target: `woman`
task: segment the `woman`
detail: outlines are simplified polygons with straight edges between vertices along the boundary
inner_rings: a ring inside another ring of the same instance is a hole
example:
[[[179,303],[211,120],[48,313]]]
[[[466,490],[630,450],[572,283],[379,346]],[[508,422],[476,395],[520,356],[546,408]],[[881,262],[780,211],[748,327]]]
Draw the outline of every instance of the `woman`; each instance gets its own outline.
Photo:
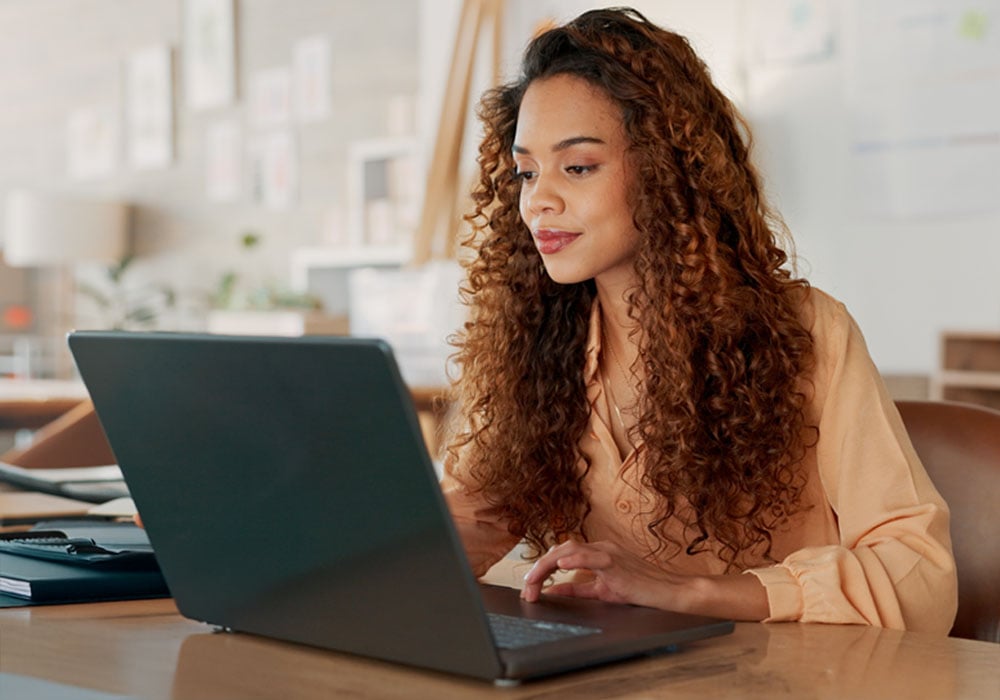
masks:
[[[486,133],[481,145],[467,285],[463,292],[472,317],[457,342],[462,426],[450,444],[443,487],[471,563],[479,576],[522,539],[538,559],[525,578],[524,599],[533,602],[556,570],[573,570],[574,578],[548,591],[744,620],[791,620],[860,623],[947,633],[954,617],[957,595],[946,508],[919,462],[854,323],[842,305],[790,274],[776,237],[783,226],[764,201],[759,177],[750,162],[747,128],[684,38],[655,26],[632,9],[592,11],[535,39],[527,49],[519,81],[486,93],[480,110]]]

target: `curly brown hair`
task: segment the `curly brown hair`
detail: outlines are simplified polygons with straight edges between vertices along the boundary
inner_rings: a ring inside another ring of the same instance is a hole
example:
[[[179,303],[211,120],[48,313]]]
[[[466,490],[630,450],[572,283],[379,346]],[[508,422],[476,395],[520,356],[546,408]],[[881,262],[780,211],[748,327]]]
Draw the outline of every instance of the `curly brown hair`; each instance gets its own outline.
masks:
[[[463,244],[475,251],[465,263],[469,277],[461,292],[472,316],[455,341],[461,426],[448,448],[448,463],[460,463],[517,537],[525,538],[537,553],[571,535],[586,536],[587,499],[582,484],[589,466],[578,447],[590,415],[583,372],[590,312],[597,293],[593,281],[561,286],[549,278],[518,210],[520,184],[514,175],[512,150],[521,99],[531,82],[557,75],[577,76],[597,87],[620,107],[629,146],[635,226],[641,239],[634,263],[636,284],[626,295],[630,315],[643,333],[632,336],[638,347],[637,374],[645,377],[633,437],[642,440],[642,483],[657,494],[657,506],[647,526],[661,546],[693,554],[710,548],[733,567],[749,552],[770,556],[771,532],[799,508],[805,478],[798,465],[817,428],[806,425],[804,384],[813,362],[813,341],[799,314],[809,284],[786,270],[788,257],[779,244],[786,229],[764,200],[760,178],[750,160],[750,135],[746,124],[683,36],[655,26],[633,9],[593,10],[534,39],[527,49],[518,81],[486,92],[478,111],[486,132],[479,149],[480,177],[474,191],[473,233]],[[684,542],[664,534],[664,524],[674,517],[683,522]]]

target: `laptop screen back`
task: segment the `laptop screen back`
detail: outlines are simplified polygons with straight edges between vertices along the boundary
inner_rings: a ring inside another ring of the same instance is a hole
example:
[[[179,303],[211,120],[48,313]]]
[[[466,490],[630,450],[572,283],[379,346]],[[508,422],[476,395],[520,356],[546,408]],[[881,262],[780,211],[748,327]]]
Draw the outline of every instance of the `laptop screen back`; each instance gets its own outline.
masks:
[[[483,677],[496,677],[498,666],[476,586],[448,516],[413,408],[387,345],[380,341],[343,338],[257,338],[151,333],[79,332],[70,336],[71,349],[142,517],[169,586],[183,615],[224,627]]]

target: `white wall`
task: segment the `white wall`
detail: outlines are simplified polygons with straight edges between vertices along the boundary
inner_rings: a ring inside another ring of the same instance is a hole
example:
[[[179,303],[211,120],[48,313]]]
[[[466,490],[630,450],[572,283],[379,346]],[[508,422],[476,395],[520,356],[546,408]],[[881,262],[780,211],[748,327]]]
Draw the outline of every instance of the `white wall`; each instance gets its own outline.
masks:
[[[846,16],[834,14],[834,50],[828,59],[788,66],[758,67],[747,72],[747,99],[744,106],[758,138],[760,160],[777,203],[797,241],[803,269],[815,283],[845,301],[864,331],[873,357],[883,372],[928,373],[938,364],[938,333],[944,329],[996,329],[1000,324],[1000,195],[990,211],[903,217],[879,216],[865,212],[856,190],[857,163],[852,157],[852,110],[846,93],[849,87]],[[1000,90],[993,97],[1000,104]]]
[[[715,78],[748,117],[755,132],[757,158],[763,170],[769,195],[786,220],[796,241],[800,273],[847,304],[864,331],[874,359],[884,373],[930,374],[938,363],[938,333],[945,328],[996,329],[1000,321],[1000,198],[991,211],[905,218],[874,217],[861,211],[853,178],[858,177],[851,157],[852,139],[844,8],[851,2],[830,2],[833,50],[820,59],[797,63],[763,64],[755,56],[755,40],[764,0],[634,0],[633,5],[654,21],[685,34],[709,65]],[[608,4],[575,0],[510,0],[507,4],[505,54],[511,72],[528,37],[541,18],[568,19],[585,10]],[[423,82],[433,81],[433,63],[423,65]],[[427,3],[448,3],[457,11],[456,0],[423,0]]]

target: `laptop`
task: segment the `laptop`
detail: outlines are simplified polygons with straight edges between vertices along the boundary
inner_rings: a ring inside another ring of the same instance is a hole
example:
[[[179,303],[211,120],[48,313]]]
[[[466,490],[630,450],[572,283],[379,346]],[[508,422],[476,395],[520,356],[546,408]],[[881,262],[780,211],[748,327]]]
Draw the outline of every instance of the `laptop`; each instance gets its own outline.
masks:
[[[253,634],[429,669],[507,683],[672,649],[680,644],[732,632],[733,622],[549,595],[536,604],[521,601],[517,590],[481,584],[474,578],[450,516],[407,389],[389,346],[383,340],[317,336],[292,338],[86,331],[71,333],[69,346],[143,521],[169,588],[182,615],[227,631]]]

